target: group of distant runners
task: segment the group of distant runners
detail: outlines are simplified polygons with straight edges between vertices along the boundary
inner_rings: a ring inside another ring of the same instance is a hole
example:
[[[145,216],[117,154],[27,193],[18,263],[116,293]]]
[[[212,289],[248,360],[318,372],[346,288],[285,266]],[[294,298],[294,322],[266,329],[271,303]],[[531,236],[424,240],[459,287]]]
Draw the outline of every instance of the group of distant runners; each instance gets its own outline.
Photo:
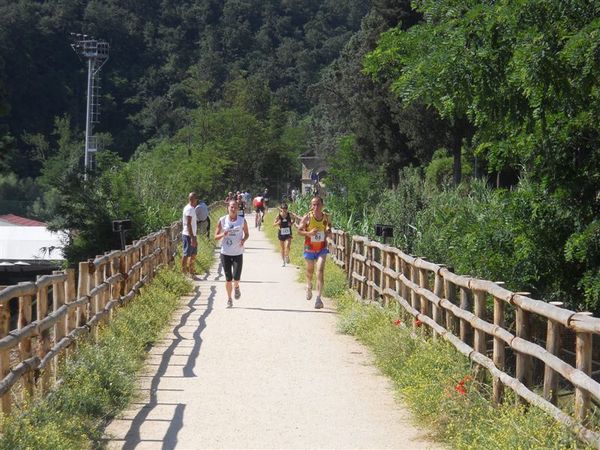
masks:
[[[311,200],[309,212],[302,217],[291,212],[285,202],[280,204],[278,213],[273,225],[278,228],[278,236],[283,267],[290,263],[289,255],[291,242],[293,235],[293,227],[297,227],[298,234],[304,237],[304,250],[303,254],[306,264],[306,300],[312,300],[312,282],[315,270],[317,274],[316,287],[317,293],[314,306],[317,310],[323,308],[322,295],[324,283],[324,270],[327,253],[327,238],[331,232],[331,219],[323,210],[324,204],[321,197],[315,195]],[[244,244],[250,236],[245,214],[247,203],[246,193],[237,193],[229,192],[226,200],[227,214],[221,217],[216,226],[214,237],[220,244],[220,258],[226,280],[227,307],[233,307],[233,300],[241,297],[240,281],[243,263]],[[210,221],[206,205],[198,209],[199,204],[197,196],[193,191],[188,197],[188,203],[183,210],[183,223],[182,236],[183,246],[182,271],[190,276],[195,277],[194,265],[197,252],[197,238],[201,225]],[[268,205],[268,192],[266,188],[263,193],[255,197],[252,202],[255,213],[255,228],[259,229]]]

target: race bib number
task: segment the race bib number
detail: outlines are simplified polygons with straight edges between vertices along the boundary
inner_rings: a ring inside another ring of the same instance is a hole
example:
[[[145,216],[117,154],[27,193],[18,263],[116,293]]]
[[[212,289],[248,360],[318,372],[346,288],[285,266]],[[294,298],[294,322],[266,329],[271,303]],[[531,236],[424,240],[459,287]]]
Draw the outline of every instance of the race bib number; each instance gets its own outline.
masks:
[[[283,236],[290,235],[291,231],[289,227],[283,227],[281,228],[280,229],[280,234]]]
[[[318,231],[311,239],[312,242],[323,242],[325,239],[325,232],[323,231]]]
[[[235,237],[240,231],[241,230],[240,227],[230,227],[228,231],[228,235],[232,237]]]

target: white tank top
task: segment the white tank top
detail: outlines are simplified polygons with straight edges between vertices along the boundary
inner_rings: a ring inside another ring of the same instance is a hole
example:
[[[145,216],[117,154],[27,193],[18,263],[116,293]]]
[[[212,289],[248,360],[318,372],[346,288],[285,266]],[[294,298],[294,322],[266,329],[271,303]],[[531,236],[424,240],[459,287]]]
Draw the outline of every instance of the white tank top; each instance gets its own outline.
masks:
[[[221,249],[220,253],[229,256],[235,256],[243,254],[244,249],[241,243],[241,241],[244,235],[244,224],[245,220],[243,216],[238,216],[233,222],[230,218],[228,214],[220,218],[221,228],[229,232],[228,235],[223,237],[221,241]]]

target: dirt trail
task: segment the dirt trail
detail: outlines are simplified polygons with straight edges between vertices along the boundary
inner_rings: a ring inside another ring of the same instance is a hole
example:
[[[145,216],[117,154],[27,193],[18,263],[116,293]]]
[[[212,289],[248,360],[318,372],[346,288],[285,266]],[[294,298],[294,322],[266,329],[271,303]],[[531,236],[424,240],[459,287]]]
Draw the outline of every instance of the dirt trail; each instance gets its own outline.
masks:
[[[279,256],[263,234],[250,226],[251,236],[246,246],[241,286],[242,296],[231,309],[227,309],[223,274],[217,263],[204,280],[196,281],[194,295],[182,298],[182,309],[174,316],[171,332],[151,350],[146,370],[140,379],[141,400],[108,426],[109,448],[164,449],[236,448],[251,449],[327,449],[442,448],[427,439],[426,432],[412,425],[408,413],[395,402],[390,382],[378,372],[367,349],[350,337],[336,333],[336,314],[327,298],[323,310],[314,310],[312,301],[306,301],[302,284],[296,281],[298,268],[294,266],[281,267]]]

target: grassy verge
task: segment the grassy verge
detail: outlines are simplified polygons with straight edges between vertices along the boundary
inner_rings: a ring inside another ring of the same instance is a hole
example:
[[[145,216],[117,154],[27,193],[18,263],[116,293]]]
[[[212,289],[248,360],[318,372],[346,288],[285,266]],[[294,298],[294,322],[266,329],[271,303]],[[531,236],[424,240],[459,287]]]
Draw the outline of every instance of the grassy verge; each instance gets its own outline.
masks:
[[[126,306],[118,311],[113,321],[102,329],[99,340],[96,344],[84,343],[80,345],[74,357],[69,359],[61,369],[62,383],[47,396],[32,403],[24,410],[2,419],[2,433],[0,437],[0,449],[81,449],[98,447],[104,425],[107,419],[122,411],[134,397],[137,371],[142,367],[148,346],[160,338],[173,313],[180,306],[180,297],[191,290],[191,283],[180,273],[180,266],[162,270],[142,293]],[[211,256],[199,258],[199,267],[205,270],[212,257],[212,242],[200,240],[199,254]]]
[[[584,447],[570,432],[537,408],[526,409],[516,405],[512,393],[508,391],[504,405],[494,408],[490,402],[491,390],[489,384],[476,382],[470,362],[450,345],[440,340],[434,340],[427,336],[424,329],[418,329],[416,336],[412,332],[412,317],[398,312],[395,308],[389,309],[357,302],[354,295],[346,289],[345,276],[342,270],[328,260],[325,275],[326,296],[335,298],[340,316],[338,327],[341,332],[354,336],[370,348],[374,354],[379,369],[393,381],[398,395],[409,408],[418,422],[418,426],[428,428],[436,439],[458,449],[514,449],[537,448],[576,449]],[[303,267],[302,250],[302,240],[296,233],[292,245],[291,259],[293,263]],[[275,228],[270,226],[274,221],[276,212],[268,214],[266,232],[278,250],[279,246]],[[302,270],[298,278],[304,283],[304,274]]]

